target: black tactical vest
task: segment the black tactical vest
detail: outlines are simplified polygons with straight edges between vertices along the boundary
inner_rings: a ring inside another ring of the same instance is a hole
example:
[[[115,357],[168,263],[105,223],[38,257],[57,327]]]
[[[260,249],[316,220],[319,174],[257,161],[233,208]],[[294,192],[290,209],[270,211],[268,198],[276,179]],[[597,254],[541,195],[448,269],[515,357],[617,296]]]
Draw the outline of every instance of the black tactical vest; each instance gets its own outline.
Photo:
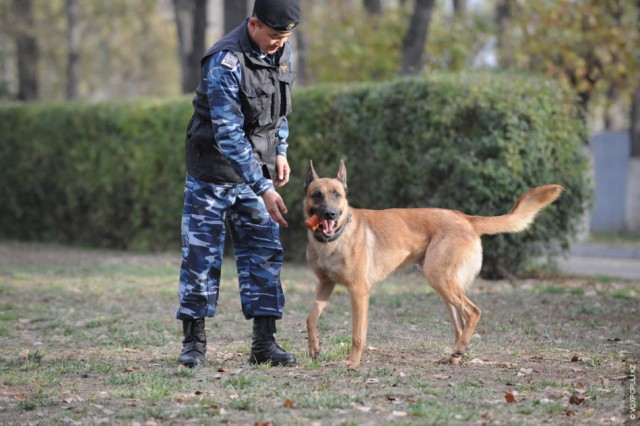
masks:
[[[255,48],[250,39],[247,27],[247,20],[211,47],[201,60],[201,66],[215,53],[225,50],[233,51],[238,58],[242,73],[241,108],[244,115],[244,127],[245,136],[252,144],[254,156],[261,166],[265,177],[272,179],[275,175],[276,148],[279,142],[278,131],[283,118],[291,112],[291,88],[295,75],[288,66],[290,60],[289,49],[280,49],[276,54],[275,65],[271,65],[254,54]],[[205,76],[201,76],[193,102],[195,112],[188,126],[186,142],[186,160],[188,173],[201,180],[218,183],[241,183],[242,179],[234,170],[226,157],[222,154],[214,136],[206,90]]]

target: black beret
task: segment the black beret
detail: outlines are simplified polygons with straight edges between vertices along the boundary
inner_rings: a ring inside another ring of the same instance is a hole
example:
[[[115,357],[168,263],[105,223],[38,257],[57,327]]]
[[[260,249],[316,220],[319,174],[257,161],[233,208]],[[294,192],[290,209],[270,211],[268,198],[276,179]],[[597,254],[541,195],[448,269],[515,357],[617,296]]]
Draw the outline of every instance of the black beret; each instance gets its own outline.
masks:
[[[300,21],[300,9],[297,0],[255,0],[253,14],[262,22],[268,26],[280,32],[287,33],[293,31]]]

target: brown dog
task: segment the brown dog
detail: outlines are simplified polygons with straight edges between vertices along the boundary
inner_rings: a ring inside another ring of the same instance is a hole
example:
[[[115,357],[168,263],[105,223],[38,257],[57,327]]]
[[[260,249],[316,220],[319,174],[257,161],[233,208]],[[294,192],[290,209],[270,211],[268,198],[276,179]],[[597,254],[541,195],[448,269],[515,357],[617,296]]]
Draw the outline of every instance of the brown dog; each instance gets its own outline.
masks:
[[[371,286],[402,266],[416,264],[420,266],[428,282],[441,296],[450,314],[455,334],[455,345],[450,356],[443,358],[441,362],[458,363],[468,346],[481,314],[480,310],[464,293],[480,271],[482,262],[481,235],[524,231],[539,211],[558,198],[564,188],[558,185],[548,185],[535,188],[522,195],[508,214],[494,217],[469,216],[458,211],[430,208],[371,210],[350,208],[346,197],[347,177],[345,164],[341,161],[336,179],[318,177],[310,160],[305,187],[304,209],[308,231],[307,259],[319,280],[314,303],[306,321],[310,356],[314,358],[320,353],[320,343],[317,332],[318,319],[328,302],[336,283],[345,285],[350,295],[352,308],[352,348],[346,363],[349,368],[358,368],[366,343],[369,298]]]

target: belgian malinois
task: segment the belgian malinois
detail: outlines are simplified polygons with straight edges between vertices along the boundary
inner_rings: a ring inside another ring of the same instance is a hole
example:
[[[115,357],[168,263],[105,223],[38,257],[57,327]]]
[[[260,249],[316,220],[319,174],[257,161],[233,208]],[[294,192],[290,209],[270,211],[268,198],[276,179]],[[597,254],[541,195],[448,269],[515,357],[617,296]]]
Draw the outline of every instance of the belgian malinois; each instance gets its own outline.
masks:
[[[470,216],[458,211],[430,208],[371,210],[351,208],[347,200],[347,173],[343,160],[340,164],[337,178],[319,178],[310,160],[305,186],[304,212],[308,231],[307,258],[318,279],[315,300],[306,320],[310,356],[315,359],[321,350],[317,329],[319,317],[326,306],[337,282],[346,286],[351,299],[352,311],[352,347],[346,363],[349,368],[358,368],[366,343],[370,287],[404,265],[416,264],[421,267],[428,284],[440,294],[450,314],[455,336],[455,343],[451,355],[439,360],[448,363],[459,363],[468,346],[481,315],[481,310],[465,295],[465,291],[471,284],[481,269],[482,261],[481,235],[524,231],[532,222],[538,212],[558,198],[564,188],[558,185],[547,185],[534,188],[522,195],[508,214],[492,217]]]

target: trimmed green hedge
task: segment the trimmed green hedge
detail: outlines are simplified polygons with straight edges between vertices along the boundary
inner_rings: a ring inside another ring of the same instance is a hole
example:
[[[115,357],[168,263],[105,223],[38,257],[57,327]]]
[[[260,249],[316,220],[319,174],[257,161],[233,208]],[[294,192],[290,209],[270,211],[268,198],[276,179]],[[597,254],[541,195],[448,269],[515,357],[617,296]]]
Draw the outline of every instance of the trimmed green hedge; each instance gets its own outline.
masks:
[[[323,86],[297,90],[294,95],[294,113],[290,120],[291,132],[289,158],[293,173],[290,183],[281,191],[289,209],[289,229],[280,232],[289,259],[302,259],[306,245],[302,214],[303,183],[310,158],[321,175],[335,175],[340,158],[347,162],[351,203],[357,207],[377,208],[430,206],[457,209],[476,215],[502,214],[509,210],[518,196],[530,187],[557,182],[567,189],[559,200],[541,214],[535,225],[526,233],[484,237],[485,261],[483,276],[494,277],[521,272],[532,259],[551,249],[566,249],[579,224],[590,193],[590,184],[585,178],[588,163],[581,151],[587,136],[571,92],[549,81],[523,76],[492,74],[438,74],[422,79],[405,79],[386,83],[349,86]],[[184,130],[192,111],[189,98],[166,100],[150,100],[96,104],[43,104],[0,107],[0,235],[4,238],[47,241],[118,248],[178,250],[184,174]]]
[[[25,104],[0,108],[0,199],[0,235],[4,238],[55,242],[112,248],[159,249],[176,248],[179,243],[179,226],[184,178],[183,144],[185,127],[192,112],[190,102],[186,98],[179,100],[151,100],[94,104]]]

